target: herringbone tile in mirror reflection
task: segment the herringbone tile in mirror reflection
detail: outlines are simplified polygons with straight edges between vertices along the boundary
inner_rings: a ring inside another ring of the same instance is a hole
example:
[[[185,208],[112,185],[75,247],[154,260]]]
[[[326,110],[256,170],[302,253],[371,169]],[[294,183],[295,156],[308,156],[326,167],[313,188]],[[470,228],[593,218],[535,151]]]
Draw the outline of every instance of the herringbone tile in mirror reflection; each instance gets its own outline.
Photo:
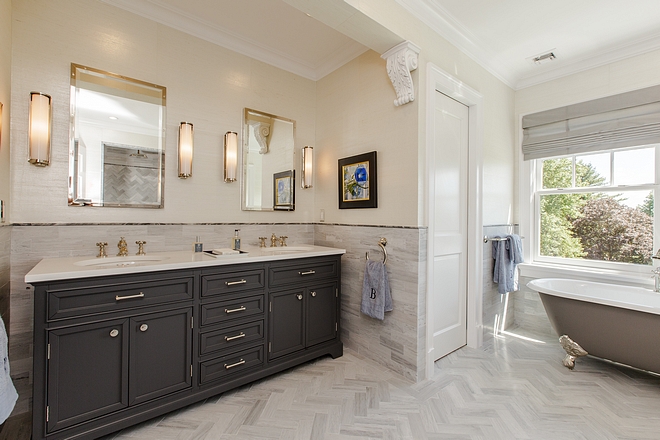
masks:
[[[580,358],[573,372],[562,366],[563,351],[555,340],[534,342],[506,335],[493,339],[489,346],[479,349],[463,348],[438,361],[434,379],[415,384],[406,381],[350,350],[337,359],[324,358],[126,430],[103,439],[215,440],[226,439],[415,439],[660,439],[660,378],[590,358]]]

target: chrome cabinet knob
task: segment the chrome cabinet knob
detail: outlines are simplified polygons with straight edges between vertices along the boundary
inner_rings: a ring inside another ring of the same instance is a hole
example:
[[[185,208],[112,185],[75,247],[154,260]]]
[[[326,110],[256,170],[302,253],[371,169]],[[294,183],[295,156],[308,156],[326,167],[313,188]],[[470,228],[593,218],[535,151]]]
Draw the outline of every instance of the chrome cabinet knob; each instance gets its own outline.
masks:
[[[300,294],[297,294],[296,296],[298,300],[302,300],[303,298],[304,297]]]
[[[116,338],[119,334],[119,331],[116,329],[114,329],[110,331],[110,336],[114,338],[115,336]]]
[[[312,297],[316,297],[317,294],[316,291],[311,291],[311,295]]]
[[[140,328],[139,326],[140,331],[144,332],[148,330],[148,325],[146,324],[142,324],[141,326],[140,324]]]

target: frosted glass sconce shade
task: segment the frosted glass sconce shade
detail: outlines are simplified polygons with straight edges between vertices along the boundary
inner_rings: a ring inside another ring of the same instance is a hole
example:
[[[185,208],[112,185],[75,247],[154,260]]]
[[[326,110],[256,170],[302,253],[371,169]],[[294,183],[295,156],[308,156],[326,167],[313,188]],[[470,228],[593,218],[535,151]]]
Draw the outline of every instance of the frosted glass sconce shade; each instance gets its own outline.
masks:
[[[179,129],[178,160],[178,177],[185,179],[192,176],[192,172],[193,148],[194,136],[192,123],[185,122],[181,122]]]
[[[236,181],[238,154],[238,136],[236,132],[227,132],[224,137],[224,182],[232,182]]]
[[[311,188],[313,185],[313,147],[305,146],[302,150],[302,173],[301,184],[303,189]]]
[[[29,115],[29,138],[28,159],[29,163],[39,166],[44,167],[49,165],[50,159],[51,127],[52,113],[51,96],[37,92],[31,92],[30,96]]]

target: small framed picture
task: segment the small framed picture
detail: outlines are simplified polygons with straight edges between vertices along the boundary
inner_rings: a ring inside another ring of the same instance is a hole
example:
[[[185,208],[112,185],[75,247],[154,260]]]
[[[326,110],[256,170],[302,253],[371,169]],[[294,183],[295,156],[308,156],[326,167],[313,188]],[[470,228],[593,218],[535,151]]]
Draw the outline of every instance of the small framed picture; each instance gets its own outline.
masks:
[[[295,170],[289,170],[278,173],[274,173],[273,178],[274,197],[273,208],[275,210],[292,211],[295,209]]]
[[[377,151],[366,153],[338,160],[339,201],[339,209],[356,208],[377,208]]]

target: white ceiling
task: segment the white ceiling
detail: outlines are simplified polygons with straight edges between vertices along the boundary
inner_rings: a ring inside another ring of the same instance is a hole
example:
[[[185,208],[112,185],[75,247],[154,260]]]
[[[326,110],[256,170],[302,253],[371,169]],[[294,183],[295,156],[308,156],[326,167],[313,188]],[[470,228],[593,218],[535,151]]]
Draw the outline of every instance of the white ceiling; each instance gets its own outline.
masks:
[[[395,0],[401,5],[512,88],[519,89],[660,48],[660,0]],[[364,52],[366,47],[281,0],[101,0],[310,79],[317,80]],[[558,59],[539,65],[532,63],[531,58],[552,50]]]

